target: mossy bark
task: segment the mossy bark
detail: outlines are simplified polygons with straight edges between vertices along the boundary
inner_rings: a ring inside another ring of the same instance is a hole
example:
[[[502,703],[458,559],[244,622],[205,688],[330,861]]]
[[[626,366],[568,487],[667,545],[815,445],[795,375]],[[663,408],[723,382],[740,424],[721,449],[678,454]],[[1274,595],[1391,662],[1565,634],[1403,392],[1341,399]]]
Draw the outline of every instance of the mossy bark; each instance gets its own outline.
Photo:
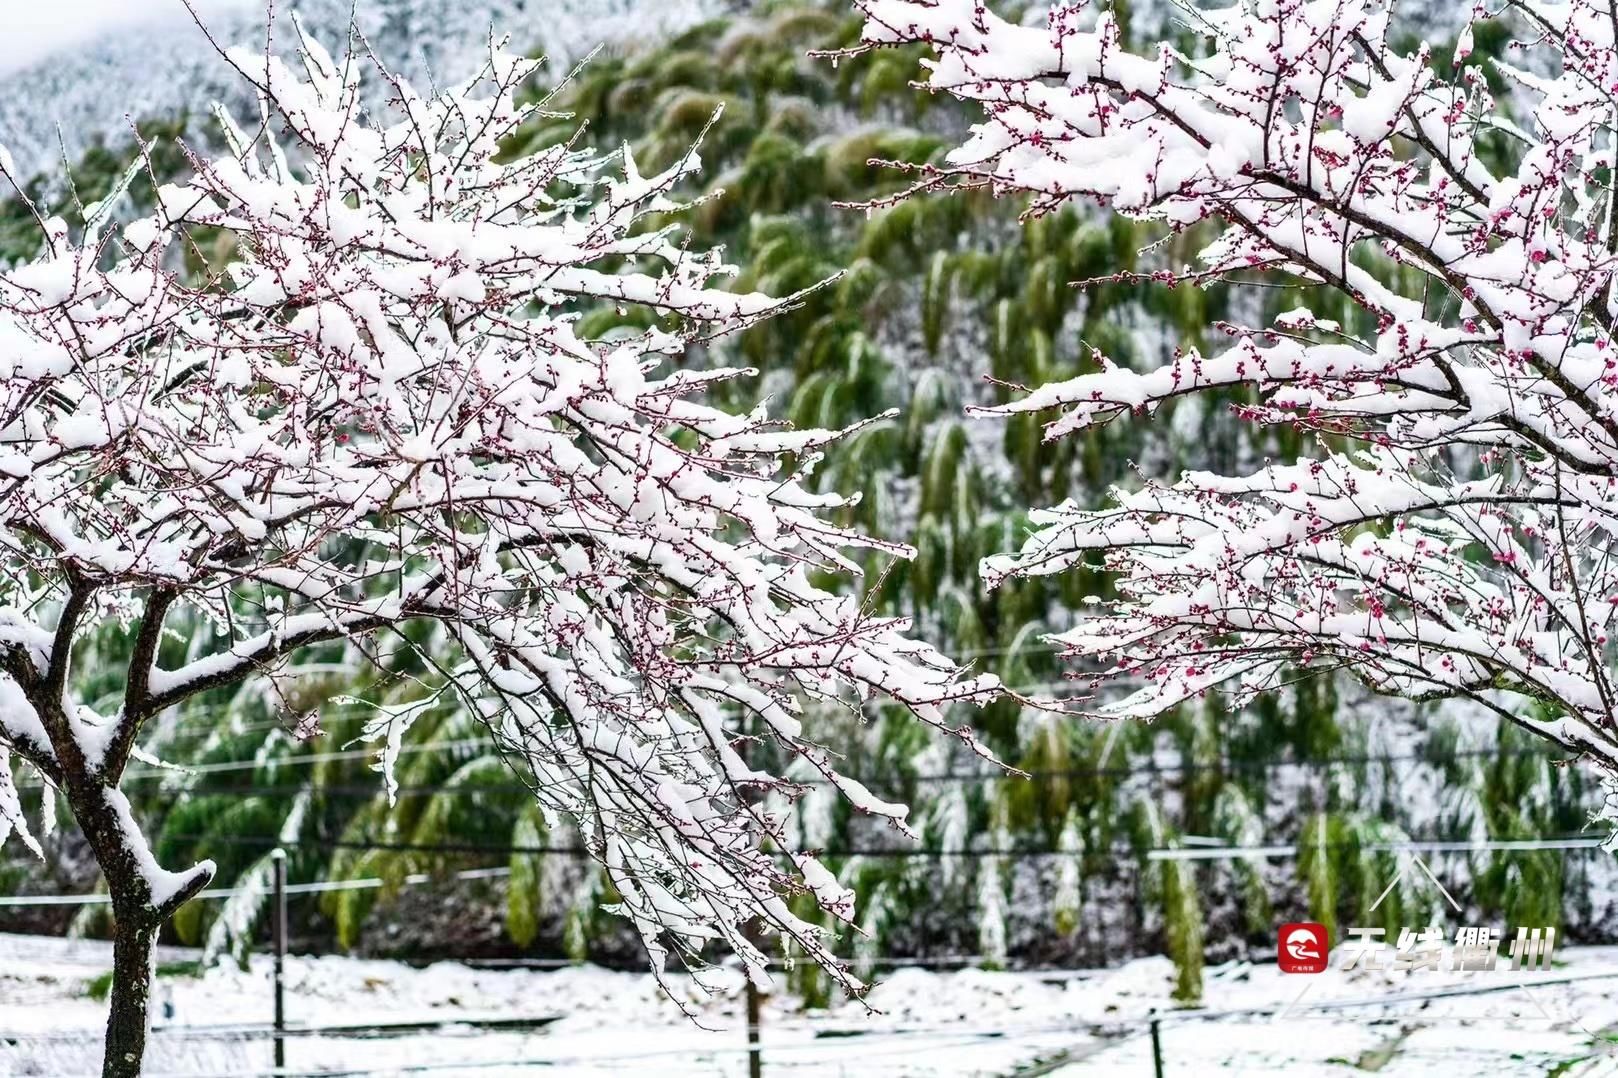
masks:
[[[103,1078],[133,1078],[141,1073],[147,1035],[154,950],[159,926],[139,922],[127,924],[121,918],[117,924],[114,942],[114,967],[104,1051]]]

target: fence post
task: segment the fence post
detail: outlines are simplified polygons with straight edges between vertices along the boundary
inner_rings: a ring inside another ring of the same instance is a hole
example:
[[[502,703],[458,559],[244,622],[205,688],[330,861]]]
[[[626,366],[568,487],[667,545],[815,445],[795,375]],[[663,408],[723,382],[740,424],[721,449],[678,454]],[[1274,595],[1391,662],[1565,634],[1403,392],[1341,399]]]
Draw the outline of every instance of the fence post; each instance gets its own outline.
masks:
[[[760,1040],[760,1021],[761,1015],[760,994],[750,974],[748,974],[746,984],[747,1037],[749,1048],[749,1078],[762,1078],[762,1056]]]
[[[1154,1073],[1155,1078],[1164,1078],[1164,1067],[1160,1035],[1160,1021],[1154,1008],[1150,1013],[1150,1032]]]
[[[271,852],[273,879],[273,901],[272,922],[274,994],[273,1024],[274,1028],[274,1065],[278,1071],[285,1067],[285,1044],[283,1035],[285,1028],[284,997],[284,960],[287,949],[286,856],[284,849],[276,848]]]

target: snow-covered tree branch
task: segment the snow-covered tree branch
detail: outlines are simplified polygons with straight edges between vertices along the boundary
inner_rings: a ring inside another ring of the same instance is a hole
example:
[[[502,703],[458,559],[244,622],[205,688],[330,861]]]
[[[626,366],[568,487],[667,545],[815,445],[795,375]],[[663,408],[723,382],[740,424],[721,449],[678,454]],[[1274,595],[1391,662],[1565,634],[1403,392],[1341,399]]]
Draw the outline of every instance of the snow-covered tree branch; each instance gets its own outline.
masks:
[[[698,165],[695,152],[658,176],[641,176],[627,150],[606,158],[562,144],[508,163],[501,142],[530,112],[514,99],[535,65],[495,49],[477,80],[424,97],[362,50],[338,60],[304,39],[299,72],[271,54],[228,53],[264,101],[250,125],[219,113],[229,152],[192,158],[192,179],[160,188],[155,214],[114,227],[115,197],[87,210],[82,236],[41,215],[44,253],[0,277],[0,825],[29,837],[6,757],[19,756],[67,796],[107,878],[122,942],[107,1056],[110,1074],[138,1070],[151,942],[163,920],[210,878],[206,862],[175,874],[157,866],[117,785],[148,721],[197,694],[280,672],[301,648],[345,641],[352,656],[411,655],[412,702],[377,707],[371,726],[387,773],[412,715],[446,697],[477,713],[547,812],[575,820],[660,969],[668,946],[690,959],[711,939],[740,953],[759,977],[763,956],[746,933],[756,923],[858,986],[786,900],[806,890],[830,917],[852,918],[853,896],[789,836],[789,807],[805,787],[781,777],[791,765],[901,828],[905,813],[839,773],[835,754],[813,738],[813,707],[859,708],[874,696],[971,743],[947,709],[997,694],[993,677],[965,676],[940,654],[810,576],[859,571],[848,551],[879,546],[824,519],[845,501],[802,482],[838,431],[784,429],[760,409],[736,416],[702,402],[708,385],[750,373],[701,363],[712,341],[780,311],[794,299],[723,291],[720,254],[687,249],[669,218],[674,187]],[[75,693],[74,644],[113,625],[125,634],[130,658],[116,709],[98,711]],[[649,328],[584,334],[579,316],[605,305]],[[372,116],[359,105],[361,76],[390,81],[392,111]],[[214,634],[173,647],[180,624]]]
[[[938,169],[924,170],[917,189],[981,186],[1030,197],[1032,214],[1085,197],[1201,243],[1199,266],[1166,266],[1155,275],[1168,288],[1213,282],[1298,288],[1321,300],[1255,324],[1223,326],[1231,343],[1211,355],[1187,348],[1153,369],[1127,369],[1098,353],[1095,372],[1022,391],[994,413],[1044,412],[1050,440],[1199,394],[1224,402],[1251,423],[1282,425],[1309,437],[1303,459],[1257,462],[1235,473],[1148,477],[1104,508],[1067,503],[1041,512],[1021,551],[988,560],[986,576],[1053,573],[1095,560],[1117,581],[1059,641],[1092,672],[1108,716],[1151,716],[1218,685],[1244,696],[1276,687],[1298,669],[1348,668],[1379,690],[1414,697],[1466,695],[1611,770],[1618,762],[1612,634],[1618,599],[1618,350],[1615,346],[1613,155],[1618,128],[1618,25],[1606,3],[1510,3],[1494,14],[1518,41],[1504,59],[1478,63],[1466,23],[1454,48],[1396,48],[1392,5],[1358,0],[1251,0],[1181,11],[1191,45],[1128,49],[1112,14],[1066,3],[1023,25],[1004,20],[980,0],[857,0],[868,47],[920,42],[933,46],[923,85],[982,105],[984,119]]]

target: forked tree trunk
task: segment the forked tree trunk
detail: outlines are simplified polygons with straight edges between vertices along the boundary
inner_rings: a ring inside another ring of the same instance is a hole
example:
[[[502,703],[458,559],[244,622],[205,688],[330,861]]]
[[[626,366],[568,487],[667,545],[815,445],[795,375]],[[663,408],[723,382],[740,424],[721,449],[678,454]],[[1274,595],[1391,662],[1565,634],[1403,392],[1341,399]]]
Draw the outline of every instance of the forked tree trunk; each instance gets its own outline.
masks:
[[[133,1078],[141,1073],[147,1035],[154,952],[158,925],[117,918],[114,941],[114,962],[109,1011],[104,1050],[103,1078]]]
[[[212,879],[212,864],[203,863],[179,878],[169,877],[163,894],[153,894],[153,881],[146,875],[152,868],[149,847],[129,815],[127,803],[116,789],[103,784],[99,777],[71,772],[62,787],[106,881],[115,924],[113,972],[103,1062],[103,1078],[135,1078],[141,1074],[147,1037],[154,951],[161,925]]]
[[[24,737],[23,753],[67,801],[104,878],[114,920],[113,966],[103,1064],[103,1078],[138,1078],[142,1071],[147,1037],[154,952],[160,928],[213,878],[213,862],[205,860],[180,873],[166,871],[158,865],[119,785],[144,720],[159,709],[151,706],[149,683],[164,613],[177,594],[171,589],[154,589],[136,638],[124,708],[92,734],[81,723],[67,689],[75,628],[95,587],[70,568],[65,571],[69,590],[59,615],[49,667],[42,671],[32,659],[1,651],[0,673],[21,689],[49,744]]]

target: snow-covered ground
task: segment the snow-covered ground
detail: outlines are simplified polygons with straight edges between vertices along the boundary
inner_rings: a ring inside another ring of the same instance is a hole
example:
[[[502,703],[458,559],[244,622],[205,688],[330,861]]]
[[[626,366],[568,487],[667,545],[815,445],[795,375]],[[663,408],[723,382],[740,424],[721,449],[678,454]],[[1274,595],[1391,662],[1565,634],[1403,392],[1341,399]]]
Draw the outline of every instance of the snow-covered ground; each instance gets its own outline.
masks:
[[[1152,1074],[1149,1015],[1157,1011],[1166,1074],[1344,1074],[1362,1070],[1389,1075],[1440,1073],[1519,1075],[1618,1073],[1607,1032],[1618,1027],[1618,948],[1582,948],[1559,952],[1557,969],[1543,973],[1342,973],[1284,976],[1272,965],[1234,964],[1210,973],[1207,1011],[1257,1010],[1265,1013],[1217,1017],[1177,1010],[1168,996],[1173,972],[1165,959],[1139,959],[1114,970],[1032,973],[894,971],[871,993],[872,1014],[854,1002],[807,1013],[790,996],[773,995],[764,1002],[763,1037],[766,1072],[833,1075]],[[633,1071],[666,1075],[741,1074],[747,1065],[740,976],[722,974],[720,991],[706,1001],[690,990],[691,1020],[644,975],[581,967],[551,971],[483,970],[446,962],[419,969],[392,962],[294,957],[288,963],[288,1020],[310,1025],[561,1015],[555,1023],[532,1033],[448,1029],[396,1038],[296,1037],[288,1046],[288,1065],[298,1073],[432,1073],[519,1074],[543,1065],[547,1073],[585,1075]],[[63,1076],[96,1072],[104,1006],[85,995],[85,982],[107,968],[102,945],[0,936],[0,1074]],[[226,1074],[240,1078],[271,1069],[271,1043],[242,1029],[271,1015],[270,962],[256,958],[247,972],[226,963],[199,977],[163,977],[157,999],[172,1002],[174,1015],[154,1037],[148,1074]],[[1511,989],[1490,994],[1444,997],[1440,992],[1481,987]]]

